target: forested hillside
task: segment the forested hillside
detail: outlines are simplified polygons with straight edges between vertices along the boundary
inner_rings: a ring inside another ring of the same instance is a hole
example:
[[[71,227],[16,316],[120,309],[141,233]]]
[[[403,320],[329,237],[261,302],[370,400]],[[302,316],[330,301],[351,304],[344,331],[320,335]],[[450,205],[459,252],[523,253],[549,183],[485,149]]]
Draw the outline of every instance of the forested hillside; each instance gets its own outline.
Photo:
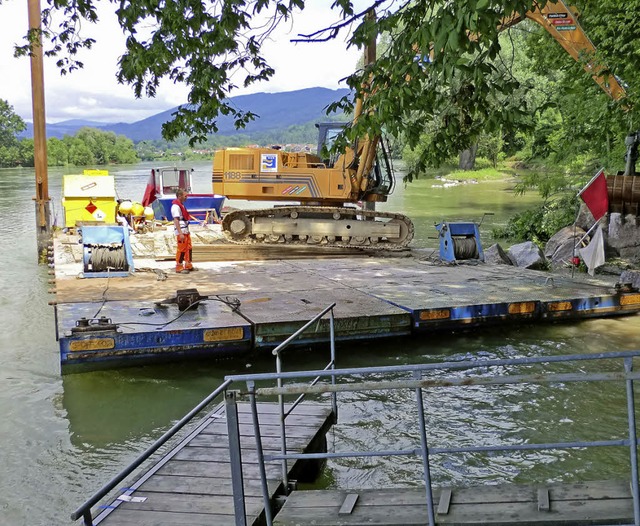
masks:
[[[310,88],[306,89],[279,93],[259,93],[234,97],[229,100],[231,104],[246,111],[250,110],[257,114],[257,118],[241,130],[235,128],[233,120],[230,116],[222,116],[218,121],[218,133],[210,135],[209,142],[214,143],[217,136],[224,137],[242,135],[246,138],[272,137],[271,142],[280,142],[284,139],[277,139],[278,135],[286,130],[293,130],[297,128],[313,126],[316,122],[327,120],[325,110],[328,105],[348,94],[349,90],[345,89],[334,90],[323,88]],[[107,124],[88,120],[72,120],[47,125],[47,136],[61,139],[66,135],[74,135],[81,127],[91,127],[125,136],[135,142],[144,141],[157,141],[162,140],[161,132],[162,124],[171,118],[172,114],[176,112],[176,107],[136,122]],[[34,135],[31,123],[27,123],[26,129],[19,134],[19,138],[30,138]]]

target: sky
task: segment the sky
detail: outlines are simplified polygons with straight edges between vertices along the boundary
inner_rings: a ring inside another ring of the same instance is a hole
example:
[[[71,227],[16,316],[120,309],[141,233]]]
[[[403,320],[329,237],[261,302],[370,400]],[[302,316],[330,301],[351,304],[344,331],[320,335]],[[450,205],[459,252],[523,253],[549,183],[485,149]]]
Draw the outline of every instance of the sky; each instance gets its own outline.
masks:
[[[169,109],[186,102],[187,88],[164,81],[154,99],[136,99],[130,86],[117,84],[116,76],[118,59],[124,51],[124,37],[115,17],[113,3],[100,2],[99,21],[97,25],[85,24],[87,31],[82,35],[94,37],[97,41],[92,50],[83,52],[79,59],[85,63],[83,69],[62,77],[55,65],[55,59],[44,57],[45,99],[47,122],[52,123],[73,119],[79,119],[102,122],[134,122]],[[347,86],[339,81],[353,72],[360,55],[356,49],[346,49],[347,31],[342,31],[335,41],[323,43],[293,43],[289,41],[300,33],[309,33],[328,26],[338,20],[338,11],[330,12],[331,0],[310,0],[303,12],[297,13],[292,22],[284,23],[263,47],[263,54],[276,72],[271,81],[232,91],[232,96],[260,92],[283,92],[312,87],[338,88]],[[0,5],[0,99],[6,100],[25,121],[32,121],[30,61],[28,57],[13,58],[14,44],[21,44],[28,28],[27,0],[4,0]],[[362,0],[354,2],[357,9],[370,2]]]

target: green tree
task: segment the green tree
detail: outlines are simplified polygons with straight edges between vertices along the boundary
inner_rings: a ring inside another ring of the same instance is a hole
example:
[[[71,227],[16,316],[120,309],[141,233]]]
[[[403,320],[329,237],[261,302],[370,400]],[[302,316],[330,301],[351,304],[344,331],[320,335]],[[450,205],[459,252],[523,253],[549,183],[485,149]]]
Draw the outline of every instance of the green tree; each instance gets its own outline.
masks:
[[[497,25],[502,17],[525,12],[538,3],[533,0],[441,2],[408,2],[395,9],[392,3],[371,0],[371,7],[379,6],[378,22],[365,17],[365,11],[355,12],[351,0],[336,0],[332,6],[336,14],[336,25],[322,29],[310,40],[334,38],[349,27],[356,26],[347,43],[360,49],[378,35],[393,35],[388,47],[378,62],[354,73],[347,81],[357,96],[365,89],[369,96],[368,107],[378,110],[363,117],[353,134],[363,135],[363,130],[378,132],[386,124],[392,132],[405,131],[408,140],[415,145],[426,115],[437,122],[436,138],[439,145],[428,152],[437,159],[452,149],[462,150],[476,137],[481,127],[474,118],[483,116],[483,127],[495,129],[501,121],[511,122],[515,108],[490,107],[486,102],[497,93],[511,93],[517,86],[512,77],[500,75],[491,61],[499,50]],[[185,0],[181,2],[165,2],[159,10],[156,4],[131,1],[119,2],[116,12],[126,37],[126,50],[119,63],[118,80],[130,84],[137,96],[154,96],[160,80],[166,78],[190,87],[187,104],[180,107],[172,120],[163,126],[163,135],[171,141],[183,133],[193,141],[206,140],[207,134],[217,132],[215,120],[220,114],[231,115],[240,129],[255,117],[253,113],[233,107],[227,100],[239,81],[244,86],[272,78],[274,71],[262,54],[262,44],[274,26],[291,20],[305,5],[305,0],[255,0],[251,2]],[[82,19],[97,22],[96,1],[51,0],[42,15],[53,46],[48,52],[67,52],[59,62],[65,72],[79,65],[73,60],[79,48],[92,46],[94,40],[82,38],[76,33]],[[426,73],[421,64],[433,46],[435,53]],[[350,112],[355,101],[351,96],[340,105]],[[55,11],[63,17],[60,26],[53,25]],[[479,39],[469,40],[468,33],[478,33]],[[422,119],[415,119],[416,112],[424,115]]]
[[[90,147],[86,143],[76,136],[64,136],[62,141],[66,147],[68,162],[70,165],[81,166],[88,166],[96,164],[96,160]]]
[[[140,160],[137,154],[133,141],[122,135],[117,135],[115,138],[115,142],[113,146],[113,150],[109,159],[109,162],[120,164],[130,164],[138,162]]]
[[[520,80],[497,59],[501,49],[498,26],[503,17],[522,15],[536,6],[545,6],[545,0],[511,0],[411,1],[400,3],[371,0],[369,7],[377,9],[377,21],[366,15],[368,8],[356,13],[351,0],[335,0],[332,5],[337,23],[302,38],[319,41],[336,37],[353,27],[346,44],[361,49],[375,37],[389,35],[389,44],[375,64],[360,68],[346,80],[354,93],[332,107],[352,114],[355,98],[366,96],[364,113],[349,133],[349,140],[367,133],[379,134],[384,128],[396,137],[402,137],[412,149],[417,146],[429,122],[429,141],[418,156],[417,169],[443,160],[475,143],[481,132],[516,136],[531,111]],[[125,0],[117,3],[116,15],[126,37],[126,50],[119,61],[118,80],[131,85],[136,96],[154,96],[161,78],[189,86],[188,100],[163,127],[163,137],[172,141],[185,134],[192,143],[206,141],[208,135],[217,131],[216,120],[219,115],[231,115],[240,129],[256,115],[232,106],[228,99],[237,85],[246,86],[272,78],[274,71],[262,53],[262,45],[276,25],[290,21],[306,4],[305,0],[268,0],[203,2],[195,0],[162,3]],[[636,78],[640,69],[640,54],[634,52],[637,32],[635,17],[628,14],[638,12],[640,0],[583,1],[584,19],[607,64],[629,82]],[[79,66],[75,59],[79,48],[91,46],[95,42],[76,33],[84,21],[97,22],[96,0],[48,0],[49,5],[42,14],[51,47],[47,53],[58,53],[63,72]],[[637,94],[629,97],[630,106],[637,98]],[[582,70],[576,77],[589,78]],[[562,66],[567,63],[572,60],[564,56]]]
[[[6,101],[0,98],[0,166],[14,166],[20,163],[21,157],[19,143],[17,135],[26,129],[26,125],[21,117],[15,113],[13,107]]]
[[[67,145],[60,139],[54,137],[47,139],[47,148],[48,166],[64,166],[69,164]]]
[[[18,142],[18,147],[20,160],[19,164],[22,166],[33,167],[34,165],[34,143],[33,139],[24,139]]]

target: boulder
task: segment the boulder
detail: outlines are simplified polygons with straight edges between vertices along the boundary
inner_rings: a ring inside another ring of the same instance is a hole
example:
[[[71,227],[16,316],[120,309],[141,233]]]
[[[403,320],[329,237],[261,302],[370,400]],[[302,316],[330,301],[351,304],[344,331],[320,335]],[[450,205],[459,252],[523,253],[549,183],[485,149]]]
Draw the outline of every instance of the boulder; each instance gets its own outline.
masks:
[[[511,246],[508,251],[508,256],[514,266],[525,268],[534,269],[543,269],[546,267],[547,261],[542,251],[535,243],[529,241]]]
[[[629,215],[623,216],[619,213],[610,213],[609,222],[607,233],[608,237],[607,241],[609,246],[621,255],[625,249],[638,249],[640,246],[640,230],[637,217],[633,215]]]
[[[484,250],[484,260],[486,264],[502,264],[513,265],[508,255],[498,243],[497,243]]]
[[[619,284],[631,284],[632,289],[640,289],[640,271],[636,270],[624,270],[621,274],[619,278]]]
[[[573,250],[576,244],[587,233],[580,227],[569,226],[563,228],[551,237],[545,246],[544,255],[551,263],[553,268],[559,268],[571,264],[572,257],[578,255],[577,249]],[[586,238],[581,244],[581,247],[586,246],[590,238]]]

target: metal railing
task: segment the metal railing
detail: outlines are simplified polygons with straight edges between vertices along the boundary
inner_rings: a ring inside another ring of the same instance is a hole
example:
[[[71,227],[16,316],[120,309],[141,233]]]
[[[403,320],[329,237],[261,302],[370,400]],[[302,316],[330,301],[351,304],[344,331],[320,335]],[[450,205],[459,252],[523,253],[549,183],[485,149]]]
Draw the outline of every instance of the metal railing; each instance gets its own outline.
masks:
[[[71,519],[76,520],[83,516],[85,526],[93,526],[93,518],[91,509],[120,483],[179,431],[216,398],[222,394],[232,382],[231,380],[226,380],[179,421],[175,424],[142,453],[128,466],[121,471],[108,482],[71,514]]]
[[[640,356],[640,350],[622,352],[505,359],[495,359],[395,366],[335,369],[335,337],[333,303],[272,351],[276,360],[276,372],[227,376],[223,383],[128,466],[106,484],[72,514],[74,520],[83,517],[85,526],[93,526],[91,508],[95,505],[217,397],[224,393],[229,442],[235,522],[236,526],[247,526],[245,506],[237,399],[245,394],[249,397],[256,444],[266,522],[268,526],[273,524],[271,500],[268,489],[265,462],[281,462],[283,486],[288,489],[288,460],[322,460],[354,457],[415,456],[421,458],[425,490],[425,506],[430,526],[435,526],[432,476],[433,456],[504,451],[525,451],[606,447],[629,447],[630,476],[633,501],[633,526],[640,526],[640,510],[634,382],[640,378],[640,373],[633,370],[633,360]],[[430,447],[423,393],[439,389],[530,384],[563,384],[577,382],[623,382],[625,387],[627,432],[626,438],[615,437],[602,440],[445,447]],[[408,389],[415,393],[419,442],[415,447],[374,451],[352,451],[321,453],[291,453],[287,452],[286,419],[305,396],[331,394],[332,410],[337,417],[337,393]],[[321,370],[286,372],[282,371],[282,352],[328,312],[329,318],[331,357],[327,366]],[[278,397],[280,413],[280,433],[281,445],[279,454],[265,454],[259,424],[257,399]],[[605,361],[609,367],[616,365],[617,369],[600,372],[552,372],[553,367],[558,364],[565,369],[566,364],[599,363]],[[532,372],[488,375],[490,368],[504,369],[535,365],[545,370]],[[286,406],[284,397],[297,396],[292,404]],[[229,388],[245,384],[243,392]],[[473,374],[452,375],[464,371]],[[379,375],[394,378],[380,380]],[[310,383],[300,383],[310,378]]]
[[[251,404],[262,484],[266,487],[265,462],[304,459],[331,459],[353,457],[371,457],[415,455],[422,459],[425,488],[425,503],[429,526],[435,526],[435,519],[431,471],[433,464],[431,456],[504,451],[523,451],[567,449],[598,447],[629,447],[630,472],[633,501],[633,526],[640,526],[640,499],[639,495],[636,420],[634,393],[634,381],[640,379],[640,372],[633,371],[633,358],[640,356],[640,351],[510,359],[499,359],[396,366],[324,370],[226,376],[227,380],[246,383]],[[469,446],[432,448],[429,444],[423,395],[425,391],[458,387],[465,389],[474,386],[501,386],[519,384],[562,384],[575,382],[624,382],[626,394],[627,437],[602,440]],[[420,443],[419,447],[405,449],[373,451],[353,451],[333,453],[295,453],[265,454],[262,448],[256,401],[258,397],[318,394],[375,390],[393,390],[410,389],[415,391]],[[485,375],[486,368],[508,368],[514,366],[540,365],[549,370],[555,364],[571,364],[589,362],[601,362],[605,360],[616,363],[618,370],[602,372],[536,372],[528,374],[506,374],[491,376]],[[311,377],[325,379],[327,383],[282,385],[285,380],[303,380]],[[381,375],[410,374],[411,378],[388,380],[368,380],[360,378]],[[229,422],[230,448],[239,447],[239,430]],[[480,369],[474,375],[438,377],[436,373]],[[263,491],[267,526],[272,525],[269,495]],[[227,397],[227,415],[234,413],[237,393]],[[236,526],[245,526],[243,507],[236,509]],[[233,486],[241,491],[241,473],[236,465],[236,477],[240,477]],[[276,382],[276,387],[256,387],[256,382]],[[337,383],[335,379],[344,379],[350,377],[349,383]]]
[[[246,512],[244,500],[244,489],[240,443],[240,436],[237,407],[237,392],[228,391],[225,398],[228,430],[234,507],[236,526],[246,526]],[[282,352],[294,342],[297,338],[329,313],[330,350],[330,361],[320,373],[312,375],[313,379],[307,387],[312,388],[316,386],[321,379],[327,375],[332,385],[336,385],[335,377],[332,373],[335,369],[335,328],[333,308],[337,305],[333,303],[317,315],[274,349],[272,353],[276,358],[276,374],[266,374],[267,379],[275,379],[279,390],[287,389],[283,385],[282,376],[288,374],[282,372]],[[266,457],[263,450],[258,417],[257,400],[255,394],[255,382],[250,380],[246,382],[249,388],[252,417],[260,475],[261,487],[264,503],[265,518],[268,525],[272,525],[271,497],[269,493],[265,462]],[[284,393],[277,393],[279,408],[280,434],[280,459],[282,471],[282,481],[285,491],[289,491],[287,442],[286,437],[286,419],[303,400],[307,395],[302,391],[294,402],[285,409]],[[337,419],[337,393],[333,392],[331,396],[333,415]],[[234,381],[228,376],[225,380]]]
[[[225,399],[230,396],[227,390],[234,381],[226,378],[223,383],[167,431],[125,468],[116,475],[71,514],[71,519],[76,520],[82,517],[84,526],[94,526],[92,508],[105,497],[119,484],[161,447],[173,437],[198,414],[219,396],[225,393]],[[278,373],[282,373],[282,360],[281,353],[288,347],[303,333],[329,313],[330,349],[330,361],[322,372],[335,369],[335,326],[333,310],[337,303],[333,303],[308,322],[297,331],[275,348],[272,352],[276,359],[276,369]],[[286,456],[286,431],[285,422],[286,418],[305,397],[302,393],[286,411],[283,395],[278,395],[280,411],[281,439],[281,454]],[[236,507],[236,524],[247,524],[244,509],[244,491],[242,486],[238,487],[234,486],[234,504],[238,503]],[[232,449],[230,440],[230,450],[232,470],[238,466],[234,458],[240,459],[240,442],[235,443],[236,451]],[[288,487],[288,478],[287,459],[282,458],[283,484]],[[335,392],[332,396],[332,407],[337,419],[337,402]],[[318,374],[310,385],[314,386],[321,378]],[[241,519],[238,510],[240,506],[237,499],[241,499],[242,506]],[[283,388],[282,381],[278,379],[278,386]],[[258,426],[257,415],[253,425]],[[265,483],[263,487],[263,492],[268,491]],[[234,418],[237,425],[237,410]],[[334,377],[331,384],[335,384]]]

